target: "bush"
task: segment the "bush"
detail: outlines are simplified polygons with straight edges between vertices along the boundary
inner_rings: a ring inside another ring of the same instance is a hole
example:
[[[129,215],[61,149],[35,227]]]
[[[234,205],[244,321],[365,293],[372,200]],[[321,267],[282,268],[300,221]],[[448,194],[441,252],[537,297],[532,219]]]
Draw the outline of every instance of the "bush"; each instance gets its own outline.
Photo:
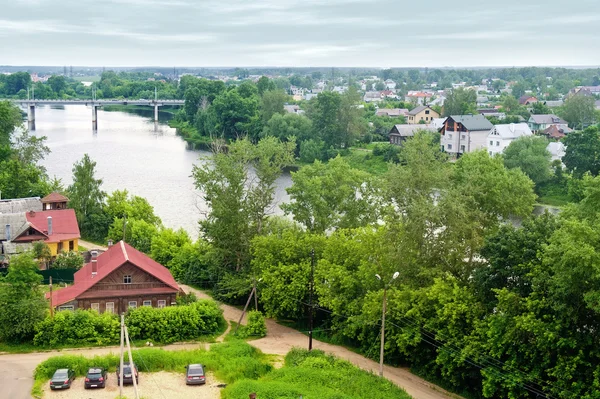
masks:
[[[246,326],[240,326],[237,334],[240,338],[255,337],[260,338],[266,336],[267,332],[266,325],[264,317],[262,313],[258,311],[249,311],[248,314],[248,321]]]
[[[176,300],[177,305],[188,305],[197,302],[198,300],[197,296],[193,292],[189,292],[191,293],[177,295]]]
[[[125,318],[129,331],[131,339],[142,339],[162,343],[167,343],[195,339],[201,336],[218,333],[224,329],[225,324],[221,310],[215,302],[210,300],[200,300],[189,305],[161,308],[143,307],[129,311]],[[107,313],[100,314],[92,310],[78,310],[74,312],[65,311],[57,312],[53,319],[48,317],[36,325],[36,333],[33,340],[34,345],[48,347],[65,346],[117,344],[120,339],[120,324],[118,315]]]
[[[55,269],[79,269],[83,266],[84,262],[83,256],[78,253],[79,252],[70,251],[68,252],[61,252],[56,258],[52,264],[51,267]]]

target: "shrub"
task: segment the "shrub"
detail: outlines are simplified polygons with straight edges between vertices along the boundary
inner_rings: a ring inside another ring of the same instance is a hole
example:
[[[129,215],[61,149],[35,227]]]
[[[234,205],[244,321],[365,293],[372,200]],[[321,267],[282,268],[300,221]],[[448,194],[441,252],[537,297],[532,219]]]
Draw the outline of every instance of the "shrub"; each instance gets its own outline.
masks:
[[[191,293],[185,294],[177,295],[176,301],[177,305],[188,305],[192,303],[197,302],[198,300],[197,296],[193,292],[189,292]]]
[[[249,311],[248,314],[248,321],[246,326],[240,326],[238,332],[238,336],[242,338],[253,337],[261,338],[266,336],[267,332],[266,325],[264,317],[262,313],[258,311]]]
[[[68,252],[62,252],[58,255],[54,261],[51,266],[54,269],[80,269],[84,263],[84,259],[82,255],[77,252],[70,251]]]

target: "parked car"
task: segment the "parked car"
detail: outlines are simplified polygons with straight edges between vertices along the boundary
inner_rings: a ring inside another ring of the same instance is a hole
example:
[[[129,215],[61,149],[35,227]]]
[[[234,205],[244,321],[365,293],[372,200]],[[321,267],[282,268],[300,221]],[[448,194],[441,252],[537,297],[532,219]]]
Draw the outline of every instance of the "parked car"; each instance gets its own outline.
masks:
[[[133,364],[133,374],[132,372],[132,368],[129,362],[125,362],[123,365],[123,385],[129,384],[133,384],[133,375],[135,375],[136,383],[139,383],[139,377],[137,367]],[[120,385],[120,366],[118,365],[116,370],[117,380],[117,384]]]
[[[103,368],[95,367],[93,368],[89,368],[85,380],[84,387],[85,389],[92,388],[105,388],[106,384],[107,376],[107,371]],[[125,382],[125,377],[124,380]]]
[[[199,364],[190,364],[186,366],[186,385],[196,385],[205,384],[206,380],[205,373],[203,365]]]
[[[57,369],[54,374],[50,382],[50,386],[51,390],[60,389],[67,389],[71,387],[71,384],[75,377],[74,371],[70,369]]]

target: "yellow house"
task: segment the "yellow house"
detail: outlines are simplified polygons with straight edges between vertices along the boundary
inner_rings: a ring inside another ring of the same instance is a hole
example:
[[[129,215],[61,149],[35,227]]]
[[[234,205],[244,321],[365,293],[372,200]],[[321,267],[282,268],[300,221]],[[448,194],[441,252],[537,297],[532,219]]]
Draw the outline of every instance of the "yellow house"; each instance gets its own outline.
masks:
[[[407,124],[417,124],[422,123],[427,124],[431,123],[434,118],[438,118],[440,117],[439,113],[434,110],[430,107],[425,105],[421,105],[408,112],[407,117]]]

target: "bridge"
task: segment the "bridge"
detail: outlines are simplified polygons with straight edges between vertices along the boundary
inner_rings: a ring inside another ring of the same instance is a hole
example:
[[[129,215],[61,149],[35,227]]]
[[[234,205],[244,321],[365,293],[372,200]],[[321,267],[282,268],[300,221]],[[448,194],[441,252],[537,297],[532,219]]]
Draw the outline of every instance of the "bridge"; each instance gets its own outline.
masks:
[[[152,100],[140,99],[136,100],[126,99],[107,99],[103,100],[93,99],[79,99],[57,100],[26,99],[28,100],[9,100],[12,102],[27,108],[28,114],[28,124],[30,130],[35,130],[35,108],[39,105],[78,105],[91,106],[92,110],[92,128],[97,131],[97,112],[98,108],[107,105],[127,105],[150,106],[154,106],[154,121],[158,123],[158,111],[159,107],[169,105],[180,106],[185,104],[185,100],[166,100],[156,99]]]

